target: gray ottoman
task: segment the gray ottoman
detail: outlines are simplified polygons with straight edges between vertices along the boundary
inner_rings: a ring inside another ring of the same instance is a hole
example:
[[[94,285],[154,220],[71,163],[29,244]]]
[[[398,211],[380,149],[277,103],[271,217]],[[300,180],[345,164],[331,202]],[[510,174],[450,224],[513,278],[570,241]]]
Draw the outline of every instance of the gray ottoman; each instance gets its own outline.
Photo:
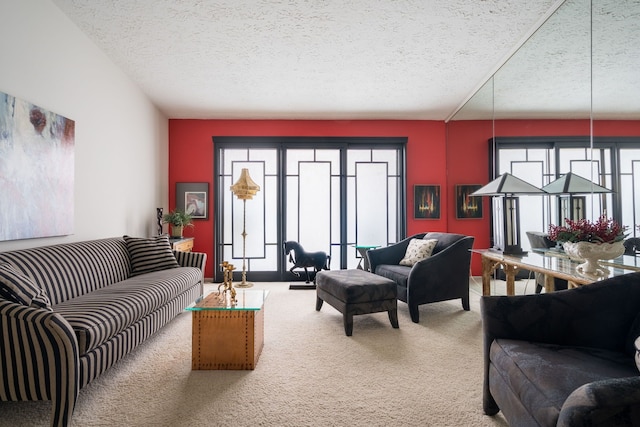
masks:
[[[317,292],[316,311],[320,311],[324,301],[329,304],[343,314],[345,334],[351,337],[353,326],[353,315],[356,315],[387,311],[392,327],[398,329],[397,306],[397,286],[395,282],[384,277],[363,270],[356,269],[352,270],[341,270],[321,271],[316,274],[316,288]]]

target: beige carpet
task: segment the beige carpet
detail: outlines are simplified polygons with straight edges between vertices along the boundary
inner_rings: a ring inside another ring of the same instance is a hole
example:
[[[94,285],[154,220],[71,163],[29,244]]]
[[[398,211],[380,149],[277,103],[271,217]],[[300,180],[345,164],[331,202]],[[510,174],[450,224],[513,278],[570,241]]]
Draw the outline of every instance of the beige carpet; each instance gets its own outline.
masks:
[[[255,287],[271,290],[265,309],[265,346],[255,371],[191,371],[191,315],[185,312],[97,380],[81,391],[72,422],[73,426],[465,426],[507,426],[502,416],[490,417],[483,415],[481,403],[482,377],[481,323],[479,311],[478,281],[473,281],[470,313],[463,311],[459,300],[420,306],[421,324],[412,324],[406,305],[399,302],[399,329],[392,329],[386,313],[355,316],[352,337],[345,337],[341,314],[326,303],[320,312],[315,312],[315,290],[288,290],[288,283],[257,283]],[[46,402],[0,402],[0,426],[46,426],[49,422],[50,403]]]

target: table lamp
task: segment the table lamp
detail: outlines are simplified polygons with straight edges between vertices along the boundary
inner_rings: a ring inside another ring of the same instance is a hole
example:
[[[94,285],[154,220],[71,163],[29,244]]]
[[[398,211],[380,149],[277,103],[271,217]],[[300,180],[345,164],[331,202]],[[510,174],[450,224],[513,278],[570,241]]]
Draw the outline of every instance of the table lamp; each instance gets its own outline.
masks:
[[[606,193],[611,193],[612,191],[574,173],[568,171],[568,173],[547,185],[541,189],[548,193],[560,196],[560,207],[558,220],[561,224],[566,217],[574,221],[578,221],[585,218],[585,213],[586,197],[575,197],[579,194]],[[569,195],[563,197],[562,195]]]
[[[494,228],[494,250],[498,250],[505,254],[522,254],[527,253],[522,250],[520,234],[519,201],[518,195],[541,194],[546,194],[544,191],[508,173],[504,173],[494,180],[472,193],[471,196],[493,196],[500,197],[503,216],[501,219],[499,214],[494,215],[494,221],[502,220],[502,224],[497,224]]]

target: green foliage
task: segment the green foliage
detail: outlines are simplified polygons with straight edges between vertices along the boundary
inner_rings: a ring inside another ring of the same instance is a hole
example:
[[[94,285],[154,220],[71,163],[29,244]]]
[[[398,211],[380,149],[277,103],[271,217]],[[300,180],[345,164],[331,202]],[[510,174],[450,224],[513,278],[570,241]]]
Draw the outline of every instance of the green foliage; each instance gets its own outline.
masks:
[[[176,209],[168,213],[163,215],[163,223],[170,224],[173,226],[189,226],[193,227],[193,219],[191,215],[182,210]]]

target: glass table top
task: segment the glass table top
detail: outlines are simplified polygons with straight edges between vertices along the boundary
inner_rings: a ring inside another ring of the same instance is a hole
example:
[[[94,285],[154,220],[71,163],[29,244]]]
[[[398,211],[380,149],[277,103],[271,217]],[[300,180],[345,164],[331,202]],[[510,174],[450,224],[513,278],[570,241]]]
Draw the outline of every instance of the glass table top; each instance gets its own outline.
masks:
[[[640,263],[636,256],[623,255],[613,260],[603,261],[599,261],[600,265],[609,270],[609,275],[600,277],[588,276],[577,272],[576,268],[580,263],[579,261],[571,260],[564,251],[557,249],[541,249],[533,249],[523,254],[513,255],[505,255],[499,252],[488,249],[472,250],[472,252],[484,254],[493,259],[502,259],[506,262],[512,262],[524,268],[528,267],[533,270],[543,272],[550,271],[555,272],[557,277],[564,278],[570,280],[576,279],[581,282],[587,279],[592,279],[588,281],[602,280],[611,277],[634,272],[640,271]]]
[[[236,303],[232,304],[228,294],[219,295],[217,290],[211,292],[199,298],[192,304],[185,308],[185,310],[192,311],[215,310],[261,310],[269,293],[269,290],[253,289],[236,289]]]

